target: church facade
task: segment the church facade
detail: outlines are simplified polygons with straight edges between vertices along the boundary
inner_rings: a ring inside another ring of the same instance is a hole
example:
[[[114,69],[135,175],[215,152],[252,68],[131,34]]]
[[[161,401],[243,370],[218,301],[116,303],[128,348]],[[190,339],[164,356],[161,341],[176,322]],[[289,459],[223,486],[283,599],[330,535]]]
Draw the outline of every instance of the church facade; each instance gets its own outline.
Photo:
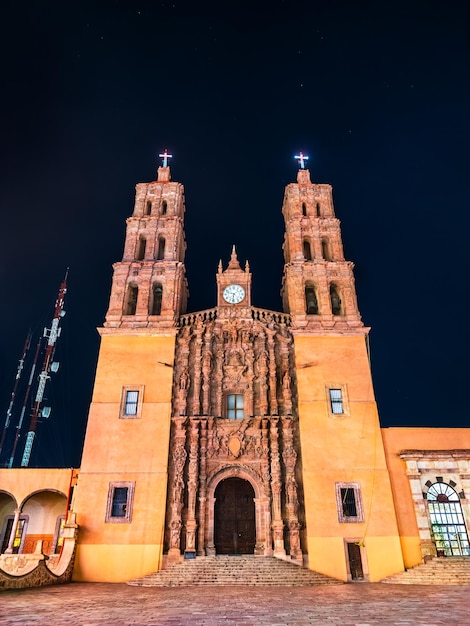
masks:
[[[101,334],[101,345],[81,465],[71,501],[79,529],[74,578],[80,581],[122,581],[141,576],[180,560],[220,554],[251,554],[285,559],[342,580],[380,580],[437,553],[470,555],[467,530],[470,512],[466,494],[470,492],[470,436],[466,429],[381,429],[373,389],[367,345],[368,328],[363,325],[357,305],[352,263],[344,258],[339,221],[335,215],[330,185],[311,183],[309,170],[299,168],[297,181],[286,187],[282,208],[285,223],[283,287],[283,311],[270,311],[252,305],[250,264],[241,264],[234,246],[227,264],[220,263],[216,273],[217,299],[212,309],[187,313],[188,288],[185,274],[184,187],[172,181],[166,161],[153,182],[137,184],[134,212],[128,219],[123,259],[115,264],[109,307]],[[0,515],[21,518],[13,487],[19,470],[0,470]],[[11,526],[2,533],[5,547],[13,531]]]

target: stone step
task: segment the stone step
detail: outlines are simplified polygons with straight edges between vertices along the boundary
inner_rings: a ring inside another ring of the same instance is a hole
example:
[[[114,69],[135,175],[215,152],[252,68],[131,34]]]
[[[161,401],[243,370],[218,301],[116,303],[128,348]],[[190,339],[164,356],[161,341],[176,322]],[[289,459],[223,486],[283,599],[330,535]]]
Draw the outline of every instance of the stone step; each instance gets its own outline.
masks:
[[[395,575],[382,580],[381,582],[391,584],[411,584],[434,585],[470,585],[470,557],[439,557]]]
[[[129,585],[140,586],[183,586],[222,585],[297,586],[342,584],[342,581],[337,580],[273,557],[256,557],[251,555],[235,556],[225,556],[220,555],[212,557],[199,557],[172,565],[168,568],[128,582]]]

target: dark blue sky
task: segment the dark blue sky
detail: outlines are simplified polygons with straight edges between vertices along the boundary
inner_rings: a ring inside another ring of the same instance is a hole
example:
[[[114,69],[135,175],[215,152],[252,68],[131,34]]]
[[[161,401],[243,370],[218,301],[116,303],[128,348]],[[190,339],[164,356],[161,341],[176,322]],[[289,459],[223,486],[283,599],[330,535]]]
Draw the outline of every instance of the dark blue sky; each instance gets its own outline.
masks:
[[[63,333],[57,348],[62,367],[47,391],[54,411],[40,427],[32,465],[78,465],[98,347],[96,327],[102,325],[108,302],[112,264],[122,257],[126,217],[132,213],[135,183],[154,179],[158,152],[167,147],[173,154],[172,177],[186,186],[187,271],[190,290],[189,310],[208,308],[215,304],[215,275],[220,257],[226,265],[234,242],[242,260],[249,259],[253,275],[253,305],[280,310],[283,226],[280,210],[284,186],[296,178],[295,154],[301,149],[308,154],[312,181],[332,184],[336,213],[341,221],[346,258],[354,261],[359,305],[365,323],[371,326],[372,368],[382,425],[467,426],[468,409],[462,400],[470,375],[466,351],[470,342],[467,323],[469,259],[468,145],[470,141],[469,18],[465,1],[350,2],[137,2],[132,0],[64,2],[44,1],[2,6],[2,93],[0,286],[2,295],[0,342],[0,418],[2,426],[24,338],[30,326],[37,332],[50,323],[56,294],[67,265],[70,273]]]

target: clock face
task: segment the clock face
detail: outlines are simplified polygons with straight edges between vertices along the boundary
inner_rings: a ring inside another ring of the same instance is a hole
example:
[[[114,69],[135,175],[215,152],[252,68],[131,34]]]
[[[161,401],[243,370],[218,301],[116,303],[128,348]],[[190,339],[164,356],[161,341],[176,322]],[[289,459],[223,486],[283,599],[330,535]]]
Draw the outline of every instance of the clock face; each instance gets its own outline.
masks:
[[[225,301],[231,304],[236,304],[241,302],[245,297],[245,291],[243,287],[237,284],[233,284],[226,287],[223,292],[223,297]]]

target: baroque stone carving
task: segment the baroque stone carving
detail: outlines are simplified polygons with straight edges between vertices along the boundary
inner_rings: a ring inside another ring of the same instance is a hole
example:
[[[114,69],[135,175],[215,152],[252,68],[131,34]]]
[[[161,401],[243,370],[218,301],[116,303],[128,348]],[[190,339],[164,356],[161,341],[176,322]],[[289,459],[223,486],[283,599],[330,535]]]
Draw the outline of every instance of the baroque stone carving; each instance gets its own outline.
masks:
[[[208,490],[216,476],[223,472],[225,476],[250,476],[263,496],[256,506],[264,521],[256,526],[256,553],[289,555],[294,559],[301,559],[301,548],[298,487],[296,478],[297,452],[296,417],[293,413],[296,386],[291,351],[293,341],[286,316],[255,309],[239,310],[239,316],[220,316],[219,309],[185,316],[177,336],[173,394],[173,432],[170,459],[166,547],[170,556],[195,551],[199,554],[214,553],[213,491]],[[227,398],[230,394],[244,399],[235,419],[228,419]]]

